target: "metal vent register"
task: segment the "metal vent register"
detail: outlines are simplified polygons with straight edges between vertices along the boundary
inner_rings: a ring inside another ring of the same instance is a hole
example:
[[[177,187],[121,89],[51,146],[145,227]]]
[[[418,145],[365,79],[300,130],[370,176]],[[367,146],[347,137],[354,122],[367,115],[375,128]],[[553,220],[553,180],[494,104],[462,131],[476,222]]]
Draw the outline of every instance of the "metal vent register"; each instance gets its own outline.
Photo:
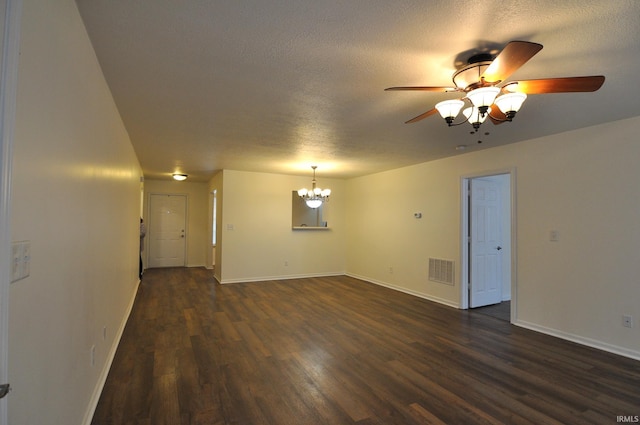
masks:
[[[451,285],[454,285],[454,261],[450,260],[443,259],[429,258],[429,280]]]

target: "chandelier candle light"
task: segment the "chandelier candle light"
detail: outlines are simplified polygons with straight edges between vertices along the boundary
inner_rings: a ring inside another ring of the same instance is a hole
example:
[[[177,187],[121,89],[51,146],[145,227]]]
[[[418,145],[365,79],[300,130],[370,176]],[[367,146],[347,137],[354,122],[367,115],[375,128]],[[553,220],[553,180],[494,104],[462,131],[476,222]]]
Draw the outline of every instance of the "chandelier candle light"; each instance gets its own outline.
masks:
[[[328,201],[331,191],[330,189],[321,189],[316,186],[316,178],[315,173],[317,166],[311,166],[313,173],[312,187],[310,190],[305,188],[298,190],[298,194],[306,203],[309,208],[315,209],[321,206],[323,202]]]

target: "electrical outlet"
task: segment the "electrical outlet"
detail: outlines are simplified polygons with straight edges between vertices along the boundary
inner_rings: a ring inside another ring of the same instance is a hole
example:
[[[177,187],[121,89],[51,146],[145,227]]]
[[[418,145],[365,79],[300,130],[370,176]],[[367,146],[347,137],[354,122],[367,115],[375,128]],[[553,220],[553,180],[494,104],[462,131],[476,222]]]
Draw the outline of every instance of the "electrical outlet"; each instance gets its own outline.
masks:
[[[389,274],[393,274],[394,270],[393,271],[393,267],[389,267],[388,272],[389,270]]]
[[[103,340],[106,340],[107,334],[107,327],[105,326],[104,325],[102,334]]]
[[[633,319],[631,315],[623,315],[622,318],[622,324],[624,327],[631,328],[633,327]]]

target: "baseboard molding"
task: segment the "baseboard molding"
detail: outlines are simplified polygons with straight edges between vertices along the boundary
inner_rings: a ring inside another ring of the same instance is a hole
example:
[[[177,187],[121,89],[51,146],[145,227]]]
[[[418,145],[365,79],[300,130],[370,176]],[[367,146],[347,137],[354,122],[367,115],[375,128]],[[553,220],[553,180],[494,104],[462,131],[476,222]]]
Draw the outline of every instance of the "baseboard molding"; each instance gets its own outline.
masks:
[[[346,275],[354,278],[378,285],[414,296],[441,304],[458,309],[460,308],[459,304],[451,301],[419,292],[385,282],[376,280],[365,276],[361,276],[356,274],[350,273],[346,273]]]
[[[127,308],[125,315],[118,329],[114,339],[114,342],[107,356],[106,360],[95,387],[91,398],[82,424],[86,425],[90,425],[102,392],[118,347],[126,325],[133,308],[136,297],[140,284],[140,280],[138,280],[135,290]]]
[[[244,283],[251,282],[269,281],[276,280],[284,280],[319,277],[338,276],[347,274],[343,271],[339,272],[319,273],[304,274],[286,275],[275,276],[259,277],[253,277],[230,279],[217,280],[222,284]]]
[[[640,360],[640,352],[636,351],[584,337],[565,332],[555,329],[542,326],[533,323],[517,320],[511,324],[562,339],[608,352],[626,357],[636,360]]]

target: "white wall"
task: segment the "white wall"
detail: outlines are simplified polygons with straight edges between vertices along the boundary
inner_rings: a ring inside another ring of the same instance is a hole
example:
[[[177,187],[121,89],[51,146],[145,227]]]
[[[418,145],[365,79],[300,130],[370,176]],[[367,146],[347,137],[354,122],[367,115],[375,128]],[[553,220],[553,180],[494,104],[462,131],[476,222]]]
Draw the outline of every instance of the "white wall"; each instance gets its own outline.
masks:
[[[351,275],[399,289],[456,307],[459,299],[459,287],[428,281],[428,257],[454,260],[459,267],[460,232],[459,203],[460,175],[457,169],[450,167],[446,161],[436,161],[431,163],[414,166],[354,179],[347,181],[347,271]],[[422,212],[422,219],[413,218],[416,212]],[[461,274],[457,267],[456,276]]]
[[[23,11],[12,188],[12,239],[31,241],[31,276],[10,285],[9,345],[9,375],[13,390],[8,398],[9,423],[13,425],[81,424],[89,416],[108,363],[133,300],[137,286],[141,170],[94,54],[73,0],[24,0]],[[95,366],[91,366],[91,348],[95,347]]]
[[[294,176],[224,170],[223,177],[214,178],[210,185],[223,184],[222,191],[218,190],[222,213],[220,218],[219,241],[216,253],[220,258],[216,260],[216,277],[223,283],[256,280],[337,274],[344,274],[345,265],[344,180],[318,178],[318,186],[333,189],[331,198],[324,208],[323,220],[328,222],[329,230],[292,230],[292,208],[291,191],[310,186],[311,176]]]
[[[452,286],[427,281],[428,257],[447,258],[456,260],[456,277],[460,278],[460,176],[516,168],[517,293],[512,295],[517,302],[517,324],[640,359],[640,257],[640,228],[637,224],[640,211],[640,172],[637,165],[640,149],[636,134],[640,118],[633,118],[529,141],[467,154],[359,178],[347,181],[347,270],[350,274],[456,306],[460,298],[460,281]],[[631,314],[635,321],[633,329],[622,327],[622,314]],[[559,242],[549,241],[549,230],[559,230]],[[424,217],[420,221],[413,218],[413,212],[422,212]]]
[[[223,182],[224,172],[218,172],[210,181],[208,185],[208,192],[210,193],[216,190],[217,200],[216,229],[217,227],[217,241],[216,248],[212,251],[214,268],[214,276],[218,282],[222,282],[222,277],[221,272],[222,268],[221,257],[221,247],[223,243],[224,234],[222,231],[222,208],[224,200],[223,191],[224,187]],[[213,212],[210,204],[209,209],[209,215],[208,219],[212,224],[213,216]]]
[[[145,179],[144,190],[145,193],[144,198],[145,205],[144,210],[144,215],[145,223],[149,223],[148,207],[150,194],[179,194],[187,196],[187,231],[186,264],[189,267],[205,266],[207,262],[207,252],[210,248],[210,235],[208,214],[209,214],[207,183],[184,181],[180,182],[173,180],[161,180]],[[150,244],[145,244],[145,260],[148,253],[148,248]]]

